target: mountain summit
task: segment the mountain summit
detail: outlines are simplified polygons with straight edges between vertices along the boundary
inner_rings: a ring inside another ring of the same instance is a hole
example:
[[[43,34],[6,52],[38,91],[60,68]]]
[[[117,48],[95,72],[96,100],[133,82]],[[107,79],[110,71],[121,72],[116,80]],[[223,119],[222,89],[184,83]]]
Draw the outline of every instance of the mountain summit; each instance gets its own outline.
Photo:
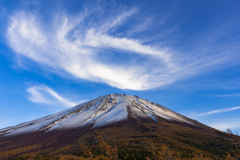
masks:
[[[75,129],[79,129],[86,126],[91,126],[91,128],[96,128],[112,124],[117,122],[126,121],[134,119],[139,120],[139,121],[148,119],[156,122],[160,119],[164,119],[170,121],[175,121],[192,125],[198,125],[200,124],[193,120],[174,112],[167,108],[155,103],[140,98],[136,96],[132,96],[123,94],[111,94],[104,96],[100,97],[88,102],[83,103],[74,107],[55,114],[51,115],[38,119],[11,127],[0,130],[0,135],[8,136],[13,135],[39,131],[44,133],[55,130]]]
[[[222,132],[207,126],[170,110],[163,106],[138,97],[122,94],[109,94],[81,104],[52,115],[14,126],[6,128],[0,130],[0,159],[59,159],[65,159],[96,160],[104,159],[115,160],[119,159],[123,160],[164,159],[204,159],[205,156],[209,159],[225,159],[240,156],[239,141],[239,137]]]

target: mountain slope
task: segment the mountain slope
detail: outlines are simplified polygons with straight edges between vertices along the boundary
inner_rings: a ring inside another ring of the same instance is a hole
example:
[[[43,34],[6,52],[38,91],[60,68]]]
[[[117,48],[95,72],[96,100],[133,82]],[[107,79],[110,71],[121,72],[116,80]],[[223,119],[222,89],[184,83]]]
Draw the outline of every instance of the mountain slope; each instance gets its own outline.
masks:
[[[240,152],[235,143],[233,136],[214,129],[172,111],[167,108],[155,103],[140,98],[136,96],[132,96],[120,94],[110,94],[81,104],[61,112],[28,122],[6,128],[0,130],[0,158],[5,159],[21,156],[21,159],[27,159],[34,155],[37,156],[41,155],[48,159],[60,159],[63,155],[65,160],[68,157],[73,157],[69,159],[85,159],[83,158],[93,159],[101,156],[110,159],[161,159],[165,159],[170,156],[174,159],[190,159],[203,156],[215,159],[224,159],[229,153],[229,156],[240,156]]]
[[[25,123],[12,127],[7,128],[0,130],[0,135],[8,136],[13,135],[37,131],[46,132],[54,130],[73,129],[79,128],[83,127],[87,125],[93,125],[92,128],[100,127],[103,126],[120,121],[126,120],[130,118],[141,119],[145,118],[149,118],[156,122],[158,121],[158,118],[162,118],[166,119],[170,121],[176,121],[193,125],[201,125],[195,121],[174,112],[158,104],[151,102],[146,101],[148,100],[141,99],[136,96],[132,96],[119,94],[110,94],[112,95],[103,96],[88,102],[63,111],[56,114],[45,117],[32,121]]]

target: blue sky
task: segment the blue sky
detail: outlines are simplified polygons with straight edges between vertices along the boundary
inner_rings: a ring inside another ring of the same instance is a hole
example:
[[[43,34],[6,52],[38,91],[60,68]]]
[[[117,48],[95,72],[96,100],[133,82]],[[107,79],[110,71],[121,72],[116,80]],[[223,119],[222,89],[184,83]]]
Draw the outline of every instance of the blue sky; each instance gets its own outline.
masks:
[[[51,114],[103,95],[114,93],[121,93],[138,96],[163,105],[170,109],[208,125],[224,131],[229,127],[234,131],[240,132],[240,26],[240,4],[239,0],[205,1],[179,1],[175,0],[167,1],[93,1],[87,0],[83,1],[71,0],[52,1],[24,0],[15,1],[1,0],[0,5],[0,75],[0,129]]]

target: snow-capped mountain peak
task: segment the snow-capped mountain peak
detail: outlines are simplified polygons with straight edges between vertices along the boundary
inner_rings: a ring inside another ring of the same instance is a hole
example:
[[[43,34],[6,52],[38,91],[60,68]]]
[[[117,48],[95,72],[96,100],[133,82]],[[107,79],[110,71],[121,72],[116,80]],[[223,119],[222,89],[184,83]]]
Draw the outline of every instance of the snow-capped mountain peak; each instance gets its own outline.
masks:
[[[104,96],[100,97],[88,102],[86,102],[71,108],[52,115],[51,115],[38,119],[11,127],[5,128],[0,130],[0,134],[5,136],[40,131],[44,133],[55,130],[72,129],[79,129],[87,125],[92,125],[91,129],[92,128],[100,127],[122,121],[131,119],[132,118],[141,120],[144,119],[151,119],[156,122],[158,122],[158,119],[161,118],[171,121],[176,121],[192,125],[196,125],[195,121],[183,116],[168,109],[156,103],[150,102],[147,100],[142,99],[136,96],[132,96],[123,94],[111,94]]]

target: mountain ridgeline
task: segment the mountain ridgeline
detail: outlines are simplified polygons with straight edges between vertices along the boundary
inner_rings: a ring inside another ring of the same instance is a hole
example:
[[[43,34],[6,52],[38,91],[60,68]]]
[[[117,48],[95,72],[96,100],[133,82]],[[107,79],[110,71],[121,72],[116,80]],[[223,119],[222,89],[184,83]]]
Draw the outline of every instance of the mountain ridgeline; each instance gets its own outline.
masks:
[[[6,128],[0,130],[0,159],[85,159],[153,159],[237,159],[240,155],[239,144],[239,137],[219,131],[177,113],[163,106],[138,97],[121,94],[110,94],[76,106],[58,113],[14,126]]]

